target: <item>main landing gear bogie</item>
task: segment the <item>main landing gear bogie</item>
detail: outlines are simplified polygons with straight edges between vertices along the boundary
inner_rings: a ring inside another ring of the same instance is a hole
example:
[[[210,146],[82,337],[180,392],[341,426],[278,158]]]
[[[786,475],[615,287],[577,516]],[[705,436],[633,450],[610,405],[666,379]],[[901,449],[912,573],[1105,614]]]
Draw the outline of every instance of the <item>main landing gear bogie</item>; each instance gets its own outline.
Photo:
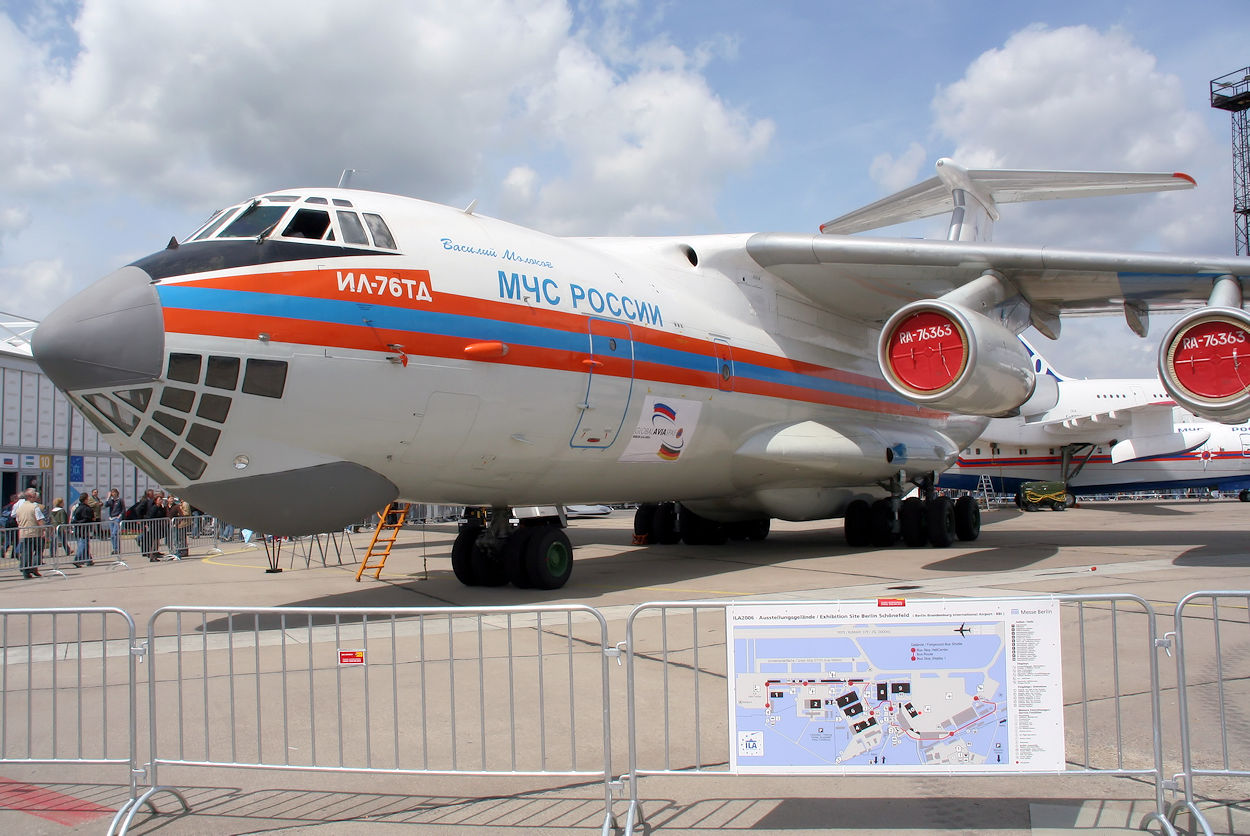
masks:
[[[568,537],[559,526],[551,524],[521,525],[513,528],[503,537],[475,522],[462,524],[452,548],[452,569],[458,580],[468,586],[499,586],[510,583],[519,588],[557,589],[564,586],[571,574],[573,559],[573,549]]]
[[[672,545],[680,542],[689,545],[722,545],[730,540],[741,541],[759,541],[768,537],[771,521],[768,517],[723,523],[701,516],[677,502],[643,503],[636,510],[634,522],[634,544],[651,544]]]
[[[854,548],[874,547],[885,548],[894,546],[900,539],[907,547],[918,547],[930,544],[943,549],[958,541],[974,541],[980,534],[980,509],[972,497],[963,497],[956,501],[944,496],[936,496],[927,501],[915,496],[900,501],[888,498],[869,503],[864,500],[853,500],[844,511],[844,530],[847,544]]]

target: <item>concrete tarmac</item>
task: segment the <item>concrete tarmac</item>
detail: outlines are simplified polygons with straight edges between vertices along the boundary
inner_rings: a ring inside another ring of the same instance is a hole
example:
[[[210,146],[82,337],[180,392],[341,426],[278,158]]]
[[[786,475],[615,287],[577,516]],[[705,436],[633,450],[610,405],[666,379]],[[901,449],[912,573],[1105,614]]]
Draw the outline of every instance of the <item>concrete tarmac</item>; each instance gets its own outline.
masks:
[[[625,617],[640,602],[701,600],[786,601],[1019,596],[1080,593],[1130,593],[1146,599],[1160,616],[1159,631],[1171,630],[1171,612],[1180,598],[1196,590],[1250,590],[1250,503],[1195,501],[1086,503],[1066,512],[1023,513],[1010,506],[985,512],[980,540],[947,548],[848,550],[838,523],[775,523],[767,541],[716,546],[632,546],[632,511],[569,522],[576,558],[572,578],[561,591],[463,587],[451,573],[449,551],[457,527],[447,523],[405,530],[379,578],[353,579],[370,534],[351,535],[352,547],[340,557],[284,543],[279,574],[270,574],[264,548],[193,540],[190,560],[67,569],[66,576],[24,580],[16,573],[0,579],[4,607],[119,607],[132,615],[142,634],[153,611],[169,605],[252,607],[462,607],[580,603],[597,608],[608,620],[610,643],[624,641]],[[1007,834],[1132,833],[1154,806],[1154,785],[1141,777],[1086,775],[975,777],[769,777],[701,774],[642,777],[639,789],[648,832],[667,834],[749,831],[797,836],[809,833]],[[162,768],[161,782],[181,787],[192,809],[182,814],[170,796],[156,798],[163,815],[142,811],[129,832],[172,834],[317,833],[597,833],[603,820],[603,785],[577,778],[370,774],[218,768]],[[124,767],[0,763],[0,833],[101,833],[128,793]],[[1250,833],[1250,780],[1223,776],[1197,783],[1201,805],[1216,833]],[[1242,689],[1220,715],[1206,713],[1197,729],[1205,757],[1222,744],[1210,718],[1221,715],[1232,742],[1232,767],[1250,771],[1246,739],[1250,708]],[[1225,666],[1245,681],[1250,670],[1250,625],[1243,601],[1220,609]],[[1166,775],[1180,772],[1174,662],[1160,654]],[[613,772],[625,773],[623,677],[612,671]],[[1135,685],[1119,709],[1128,724],[1149,716],[1148,695]],[[1211,673],[1209,639],[1196,629],[1189,653]],[[1104,699],[1111,670],[1090,671],[1092,691]],[[1090,748],[1099,753],[1109,745],[1096,726]],[[619,797],[614,806],[618,826],[624,823],[627,803]],[[147,741],[145,706],[140,705],[140,740]],[[652,641],[659,619],[648,619],[645,640]],[[213,727],[211,734],[226,740],[232,730]],[[1142,671],[1115,671],[1114,676],[1141,677]],[[1149,746],[1130,733],[1133,748]]]

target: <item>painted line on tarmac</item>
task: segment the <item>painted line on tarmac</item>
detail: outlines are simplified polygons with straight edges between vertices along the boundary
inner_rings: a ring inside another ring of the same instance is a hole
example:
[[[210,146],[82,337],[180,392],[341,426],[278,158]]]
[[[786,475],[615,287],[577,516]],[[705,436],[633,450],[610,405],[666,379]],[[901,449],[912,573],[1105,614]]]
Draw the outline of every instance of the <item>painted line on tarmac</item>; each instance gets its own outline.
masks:
[[[116,813],[115,809],[39,786],[24,783],[0,776],[0,808],[30,814],[66,826],[73,826]]]

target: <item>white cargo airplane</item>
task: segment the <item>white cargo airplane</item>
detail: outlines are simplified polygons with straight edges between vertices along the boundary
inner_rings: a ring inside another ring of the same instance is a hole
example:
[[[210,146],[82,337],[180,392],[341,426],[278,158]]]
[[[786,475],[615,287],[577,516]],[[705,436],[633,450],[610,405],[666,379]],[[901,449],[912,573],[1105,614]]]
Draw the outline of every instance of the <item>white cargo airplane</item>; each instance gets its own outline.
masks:
[[[1231,422],[1250,417],[1250,387],[1242,370],[1250,333],[1240,282],[1250,274],[1248,258],[1079,251],[989,243],[1001,202],[1192,188],[1187,175],[967,170],[944,158],[930,180],[823,225],[820,235],[774,233],[646,238],[561,238],[457,209],[399,196],[332,188],[283,188],[223,209],[188,238],[111,273],[49,314],[32,339],[38,364],[115,448],[178,496],[237,525],[284,536],[332,530],[400,499],[493,507],[488,523],[465,524],[453,547],[453,568],[464,583],[561,587],[571,572],[572,548],[558,525],[512,525],[509,506],[622,501],[647,502],[640,526],[656,540],[765,536],[769,521],[842,517],[851,544],[942,544],[979,532],[976,507],[936,495],[935,480],[983,430],[989,417],[1011,414],[1036,395],[1036,374],[1016,335],[1032,324],[1053,339],[1062,313],[1123,310],[1133,331],[1145,336],[1148,310],[1197,308],[1170,331],[1160,349],[1161,374],[1172,395],[1196,413]],[[950,211],[948,241],[851,238],[849,234]],[[925,499],[901,500],[917,484]]]
[[[1029,480],[1064,481],[1072,496],[1124,491],[1200,488],[1239,492],[1240,499],[1250,502],[1250,426],[1231,426],[1201,419],[1176,406],[1157,379],[1076,379],[1060,374],[1022,337],[1033,360],[1040,387],[1052,387],[1057,391],[1053,407],[1014,417],[991,419],[979,439],[962,452],[955,466],[940,476],[939,487],[976,491],[984,475],[996,491],[1010,493]]]

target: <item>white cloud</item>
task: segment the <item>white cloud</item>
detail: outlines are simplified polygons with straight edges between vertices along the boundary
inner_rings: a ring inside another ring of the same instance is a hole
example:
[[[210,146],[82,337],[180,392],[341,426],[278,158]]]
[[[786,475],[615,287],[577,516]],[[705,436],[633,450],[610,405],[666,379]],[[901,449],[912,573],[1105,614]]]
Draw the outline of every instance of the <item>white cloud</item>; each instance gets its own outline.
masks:
[[[445,0],[417,4],[316,2],[281,0],[254,3],[193,0],[172,4],[158,0],[86,0],[73,26],[81,49],[66,69],[0,16],[0,83],[4,111],[24,114],[25,125],[0,124],[0,187],[33,194],[57,186],[78,191],[123,188],[151,199],[204,207],[294,183],[335,183],[342,168],[362,168],[356,184],[448,201],[506,185],[485,183],[484,158],[506,153],[528,158],[550,149],[571,157],[568,168],[595,182],[564,182],[543,206],[551,223],[565,229],[585,222],[659,216],[673,221],[702,216],[708,195],[768,142],[769,128],[727,108],[704,83],[697,68],[732,45],[715,39],[688,55],[661,39],[631,46],[625,28],[610,34],[615,50],[634,65],[610,67],[573,31],[570,8],[555,0],[485,0],[469,4]],[[642,197],[636,182],[662,183],[679,169],[694,183],[692,196],[672,188]],[[549,188],[560,172],[544,173]]]
[[[930,163],[926,149],[920,143],[913,141],[904,152],[896,157],[888,153],[877,154],[870,164],[870,175],[875,182],[891,193],[901,190],[927,177],[921,172],[926,163]]]
[[[1034,25],[1012,35],[1001,48],[988,50],[971,63],[960,80],[939,89],[933,103],[935,130],[957,145],[951,156],[967,167],[1039,168],[1150,171],[1188,171],[1202,181],[1223,182],[1227,169],[1219,163],[1228,155],[1196,111],[1189,109],[1180,78],[1158,69],[1155,57],[1118,29],[1104,32],[1083,25],[1052,29]],[[1004,208],[996,239],[1103,247],[1221,251],[1223,236],[1213,235],[1214,212],[1211,197],[1176,194],[1113,198]]]
[[[0,294],[7,300],[4,304],[6,312],[25,317],[32,317],[54,308],[66,299],[73,291],[68,272],[61,258],[31,262],[13,267],[0,268]]]

